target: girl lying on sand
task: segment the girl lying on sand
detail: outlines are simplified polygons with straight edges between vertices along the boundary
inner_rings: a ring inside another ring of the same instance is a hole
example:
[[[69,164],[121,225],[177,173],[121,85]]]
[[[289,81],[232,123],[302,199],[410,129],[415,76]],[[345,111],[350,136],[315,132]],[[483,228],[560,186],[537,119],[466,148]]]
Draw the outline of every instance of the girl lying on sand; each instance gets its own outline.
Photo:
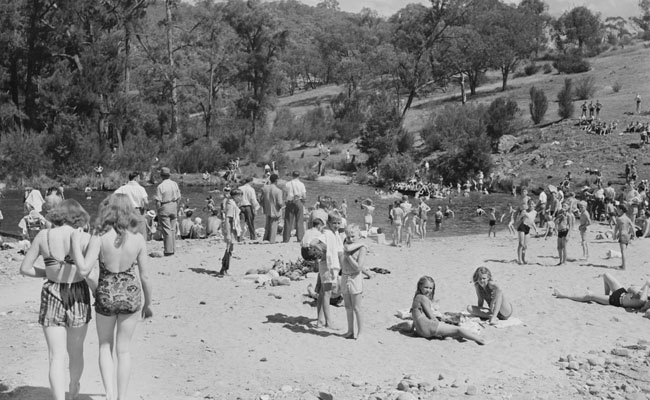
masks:
[[[648,292],[650,288],[650,279],[640,289],[636,286],[631,286],[626,289],[609,273],[605,273],[601,276],[603,277],[605,295],[592,294],[589,290],[585,295],[579,296],[564,295],[555,288],[553,295],[560,299],[568,299],[579,302],[595,302],[602,305],[609,305],[626,308],[639,309],[643,312],[650,309],[650,301],[648,301]]]
[[[426,338],[434,338],[459,337],[472,340],[481,345],[485,344],[485,340],[467,329],[447,324],[438,320],[432,307],[435,291],[435,281],[429,276],[424,276],[419,279],[411,310],[414,330],[420,336]]]
[[[490,324],[495,324],[497,319],[506,320],[512,315],[513,310],[511,304],[507,302],[501,289],[492,282],[492,275],[489,269],[485,267],[478,267],[474,273],[473,277],[473,281],[475,288],[478,301],[478,306],[468,306],[467,311],[473,315],[481,318],[488,319]],[[488,308],[482,306],[487,302]]]

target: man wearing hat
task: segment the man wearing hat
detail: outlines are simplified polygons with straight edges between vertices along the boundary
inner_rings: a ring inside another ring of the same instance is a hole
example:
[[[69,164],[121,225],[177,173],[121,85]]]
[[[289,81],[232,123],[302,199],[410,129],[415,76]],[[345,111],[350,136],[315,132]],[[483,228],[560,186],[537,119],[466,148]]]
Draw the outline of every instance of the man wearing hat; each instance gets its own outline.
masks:
[[[303,183],[298,179],[300,175],[298,171],[294,171],[292,174],[293,179],[286,184],[286,204],[284,221],[283,240],[286,244],[290,239],[291,231],[295,225],[297,241],[301,243],[304,233],[304,220],[303,222],[304,203],[306,199],[306,189]]]
[[[129,174],[129,182],[115,190],[115,194],[124,194],[130,199],[133,206],[142,217],[142,219],[138,225],[138,231],[146,238],[147,236],[146,227],[144,223],[144,217],[148,203],[148,195],[145,189],[139,184],[140,173],[135,171]]]
[[[162,167],[160,174],[163,181],[158,185],[156,193],[154,197],[157,206],[159,223],[162,229],[164,248],[164,255],[169,256],[173,255],[175,251],[175,240],[177,219],[177,204],[181,197],[180,190],[176,182],[172,181],[170,178],[171,173],[169,167]]]

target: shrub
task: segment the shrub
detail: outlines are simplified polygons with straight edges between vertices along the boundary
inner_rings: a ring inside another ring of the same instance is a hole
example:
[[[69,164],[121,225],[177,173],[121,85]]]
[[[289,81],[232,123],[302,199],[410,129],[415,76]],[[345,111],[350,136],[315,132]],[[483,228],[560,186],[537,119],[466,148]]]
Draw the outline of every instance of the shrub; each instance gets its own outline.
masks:
[[[485,135],[468,138],[464,146],[453,152],[448,152],[441,157],[437,164],[437,170],[446,182],[463,182],[470,176],[474,176],[479,170],[488,175],[493,166],[489,141]]]
[[[361,112],[360,101],[357,95],[350,98],[342,93],[332,101],[331,105],[334,119],[333,128],[338,139],[345,143],[347,143],[359,136],[362,127],[365,121],[364,114]]]
[[[578,55],[576,54],[569,54],[561,57],[556,60],[553,65],[560,73],[566,73],[568,74],[585,72],[589,71],[590,67],[590,63]]]
[[[548,103],[547,98],[543,90],[537,89],[534,85],[530,90],[530,95],[531,101],[529,104],[529,108],[532,120],[534,124],[539,124],[542,120],[546,112],[548,107]]]
[[[586,100],[592,97],[596,91],[595,86],[595,78],[592,76],[585,76],[577,81],[574,89],[574,93],[575,97],[579,100]]]
[[[361,151],[368,155],[367,165],[372,166],[378,165],[381,160],[388,155],[393,153],[397,150],[396,139],[402,136],[401,120],[399,112],[389,101],[379,101],[371,106],[370,115],[363,131],[357,145]]]
[[[572,79],[566,78],[564,82],[564,87],[560,91],[557,96],[558,104],[558,115],[563,119],[569,118],[573,115],[574,111],[574,106],[572,101],[573,95]]]
[[[618,93],[622,87],[620,81],[615,81],[612,85],[612,89],[614,93]]]
[[[395,182],[400,181],[404,181],[413,176],[415,169],[415,165],[410,156],[401,156],[389,155],[383,159],[379,165],[379,170],[383,179]]]
[[[224,154],[219,144],[211,142],[208,138],[204,138],[194,142],[192,145],[183,147],[170,155],[168,162],[170,168],[181,173],[192,173],[208,171],[216,171],[222,168],[228,162],[228,156]]]
[[[16,180],[41,175],[51,170],[52,162],[50,158],[45,156],[43,145],[46,136],[42,134],[30,133],[23,134],[16,132],[14,133],[5,133],[3,139],[2,146],[0,146],[0,175],[10,177]]]
[[[510,98],[499,97],[491,103],[485,115],[486,123],[486,130],[487,134],[492,140],[493,144],[497,143],[500,137],[507,134],[513,134],[516,130],[515,122],[518,110],[519,112],[518,106],[516,101]]]
[[[536,74],[540,69],[540,67],[534,63],[527,65],[524,68],[524,72],[526,76],[530,76]]]
[[[402,130],[401,135],[399,135],[396,142],[397,146],[397,152],[401,154],[409,153],[413,148],[415,139],[412,133],[406,130]]]
[[[548,63],[545,63],[542,68],[544,74],[548,74],[552,72],[553,71],[553,67]]]
[[[464,145],[468,137],[473,137],[484,135],[486,130],[485,123],[485,108],[481,106],[455,104],[443,107],[433,118],[431,125],[426,127],[422,132],[422,138],[429,150],[433,151],[441,149],[446,150],[451,150],[456,147]]]

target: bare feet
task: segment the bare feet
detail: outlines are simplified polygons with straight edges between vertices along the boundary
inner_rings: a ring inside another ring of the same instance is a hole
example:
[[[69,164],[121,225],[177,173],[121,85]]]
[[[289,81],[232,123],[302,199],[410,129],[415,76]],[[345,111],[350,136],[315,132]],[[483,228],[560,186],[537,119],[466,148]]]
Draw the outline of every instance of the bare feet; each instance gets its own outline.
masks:
[[[70,400],[75,400],[78,398],[80,391],[80,383],[78,382],[75,384],[74,385],[71,381],[70,383],[69,388],[69,396]]]

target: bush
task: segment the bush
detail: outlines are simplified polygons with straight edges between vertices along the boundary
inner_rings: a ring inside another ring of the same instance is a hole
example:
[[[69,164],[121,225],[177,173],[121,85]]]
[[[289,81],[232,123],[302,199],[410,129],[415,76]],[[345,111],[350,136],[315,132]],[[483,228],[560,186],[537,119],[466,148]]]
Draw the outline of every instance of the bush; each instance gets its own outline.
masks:
[[[577,81],[575,86],[574,93],[575,97],[579,100],[586,100],[592,97],[596,91],[595,86],[595,78],[592,76],[585,76]]]
[[[452,152],[448,152],[441,157],[437,164],[437,170],[446,182],[463,182],[470,176],[475,176],[478,171],[482,171],[487,175],[493,167],[491,153],[491,148],[485,134],[477,137],[468,138],[464,146],[457,151]]]
[[[331,103],[334,121],[333,128],[337,138],[343,142],[347,143],[358,137],[365,121],[364,115],[361,111],[359,96],[347,97],[344,93],[340,93]]]
[[[622,87],[620,81],[615,81],[612,85],[612,89],[614,93],[618,93]]]
[[[542,68],[544,74],[548,74],[552,72],[553,71],[553,67],[548,63],[545,63]]]
[[[410,178],[415,173],[415,164],[409,156],[401,156],[389,155],[383,159],[379,165],[379,169],[382,179],[393,182],[404,181]]]
[[[396,142],[397,146],[397,152],[401,154],[409,153],[413,148],[415,139],[412,133],[408,131],[403,130],[400,136],[399,135]]]
[[[370,107],[370,115],[363,131],[357,145],[362,152],[368,155],[367,165],[372,166],[377,166],[387,155],[394,154],[397,148],[396,140],[403,135],[403,130],[401,127],[401,117],[398,110],[388,101],[378,101]]]
[[[573,92],[572,81],[570,78],[566,78],[564,82],[564,86],[558,94],[557,96],[558,104],[558,115],[563,119],[569,118],[573,115],[574,111],[574,106],[572,101],[573,97]]]
[[[228,160],[228,156],[223,152],[219,143],[210,141],[207,137],[196,141],[192,145],[183,147],[171,154],[168,160],[168,165],[171,169],[180,173],[194,173],[208,171],[212,172],[217,171],[227,164]]]
[[[570,74],[577,73],[586,72],[590,70],[590,63],[578,55],[576,54],[569,54],[561,57],[552,64],[557,69],[559,73],[563,73]]]
[[[468,137],[476,137],[485,134],[486,129],[485,124],[485,108],[481,106],[455,104],[446,106],[440,110],[433,118],[431,123],[427,125],[421,134],[423,140],[430,151],[441,150],[452,150],[456,147],[463,146]]]
[[[52,170],[52,160],[44,154],[43,144],[46,137],[44,134],[38,134],[30,132],[23,134],[15,132],[13,133],[5,133],[3,139],[2,146],[0,146],[0,176],[6,177],[16,182],[23,178],[27,178],[44,174]]]
[[[526,76],[530,76],[536,74],[540,69],[540,67],[534,63],[527,65],[524,68],[524,72]]]
[[[548,107],[548,103],[547,98],[543,90],[537,89],[534,85],[530,90],[530,94],[531,102],[529,103],[529,107],[531,118],[534,124],[539,124],[543,119]]]
[[[510,135],[515,133],[516,129],[515,122],[519,109],[516,101],[510,98],[499,97],[491,103],[485,115],[486,123],[486,130],[487,134],[492,140],[493,145],[498,142],[500,137],[507,134]]]

